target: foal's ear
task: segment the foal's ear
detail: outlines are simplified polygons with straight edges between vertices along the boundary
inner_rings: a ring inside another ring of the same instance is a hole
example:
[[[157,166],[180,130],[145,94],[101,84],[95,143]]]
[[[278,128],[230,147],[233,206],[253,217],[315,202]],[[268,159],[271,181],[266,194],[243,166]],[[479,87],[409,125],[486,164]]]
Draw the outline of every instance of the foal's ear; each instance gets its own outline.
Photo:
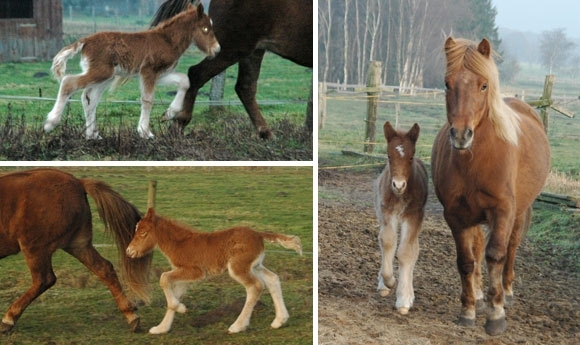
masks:
[[[204,8],[202,3],[200,2],[197,7],[197,10],[198,18],[202,18],[204,14]]]
[[[387,142],[390,142],[393,137],[397,135],[397,133],[395,129],[392,126],[388,120],[384,125],[383,127],[384,133],[385,139],[386,137]]]
[[[491,46],[490,42],[486,39],[485,38],[479,43],[478,47],[478,51],[484,56],[489,58],[491,54]]]
[[[418,124],[416,122],[412,127],[407,134],[407,135],[412,142],[415,143],[417,142],[419,136],[420,130],[420,128]]]
[[[153,207],[149,207],[147,212],[145,216],[142,218],[154,218],[155,216],[155,211]]]

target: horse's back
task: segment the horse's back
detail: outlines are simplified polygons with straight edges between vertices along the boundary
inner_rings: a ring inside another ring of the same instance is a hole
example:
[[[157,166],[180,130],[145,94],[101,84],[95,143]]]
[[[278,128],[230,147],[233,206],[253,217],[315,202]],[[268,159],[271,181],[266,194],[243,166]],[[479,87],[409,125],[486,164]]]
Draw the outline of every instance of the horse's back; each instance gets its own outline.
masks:
[[[66,238],[71,227],[79,228],[79,224],[85,224],[86,218],[90,223],[90,209],[86,200],[83,187],[78,180],[68,173],[52,169],[38,169],[7,174],[0,177],[0,229],[1,236],[10,241],[18,241],[20,247],[31,246],[42,246],[51,247],[55,241]]]

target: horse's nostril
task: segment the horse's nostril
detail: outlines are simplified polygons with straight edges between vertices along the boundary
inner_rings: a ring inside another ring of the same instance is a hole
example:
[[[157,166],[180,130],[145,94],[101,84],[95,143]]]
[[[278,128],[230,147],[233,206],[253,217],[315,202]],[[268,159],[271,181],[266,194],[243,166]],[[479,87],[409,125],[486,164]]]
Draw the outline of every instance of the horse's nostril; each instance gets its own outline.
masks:
[[[457,134],[457,130],[453,127],[451,127],[450,130],[450,134],[451,138],[456,138]]]
[[[474,133],[472,129],[470,128],[469,127],[466,131],[465,136],[466,139],[470,139],[472,138]]]

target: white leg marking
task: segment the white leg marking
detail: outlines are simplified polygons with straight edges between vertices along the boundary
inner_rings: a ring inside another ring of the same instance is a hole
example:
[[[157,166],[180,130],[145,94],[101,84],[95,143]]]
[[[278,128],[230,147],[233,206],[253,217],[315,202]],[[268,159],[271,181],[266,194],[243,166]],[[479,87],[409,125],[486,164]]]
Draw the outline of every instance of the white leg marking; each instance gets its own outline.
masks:
[[[174,72],[160,77],[157,84],[160,85],[176,85],[178,89],[175,97],[166,111],[163,118],[164,120],[168,120],[172,119],[182,110],[184,98],[186,93],[190,86],[188,77],[186,74]]]

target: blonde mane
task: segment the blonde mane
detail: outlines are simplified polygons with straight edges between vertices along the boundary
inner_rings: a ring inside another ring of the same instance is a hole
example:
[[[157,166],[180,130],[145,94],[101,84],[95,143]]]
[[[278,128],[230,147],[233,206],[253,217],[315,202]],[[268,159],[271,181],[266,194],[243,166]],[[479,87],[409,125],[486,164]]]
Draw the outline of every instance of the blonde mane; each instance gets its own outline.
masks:
[[[488,93],[489,119],[492,123],[497,135],[504,140],[514,145],[518,145],[518,139],[520,132],[520,115],[507,105],[504,101],[501,95],[499,85],[499,75],[497,67],[494,61],[494,57],[499,56],[493,49],[488,57],[484,55],[478,50],[478,43],[464,39],[454,39],[455,44],[445,49],[447,64],[446,77],[464,68],[488,80]]]

